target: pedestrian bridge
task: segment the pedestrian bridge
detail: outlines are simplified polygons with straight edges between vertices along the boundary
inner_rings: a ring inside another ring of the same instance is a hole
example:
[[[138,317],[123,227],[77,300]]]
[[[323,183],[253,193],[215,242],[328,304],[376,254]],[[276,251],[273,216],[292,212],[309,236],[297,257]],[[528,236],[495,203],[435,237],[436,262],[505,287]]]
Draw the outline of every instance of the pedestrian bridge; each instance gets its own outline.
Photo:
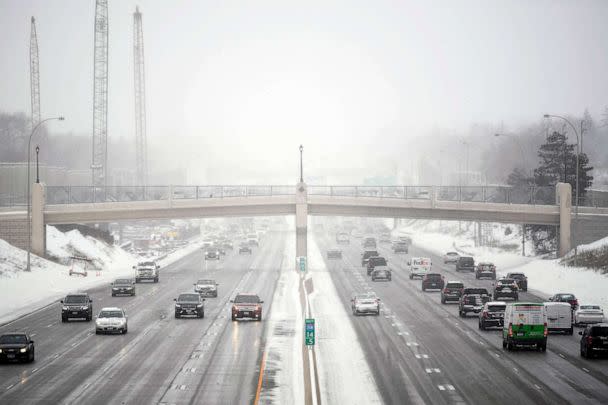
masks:
[[[32,250],[38,253],[44,252],[45,225],[50,224],[110,222],[124,220],[137,220],[244,216],[296,215],[298,252],[306,251],[305,239],[308,215],[433,219],[552,225],[560,227],[560,253],[570,250],[572,208],[570,185],[561,183],[554,187],[534,187],[524,188],[477,186],[462,187],[454,186],[398,186],[386,187],[364,186],[311,186],[301,183],[297,185],[229,186],[171,186],[115,187],[45,186],[41,184],[34,184],[32,198]],[[605,221],[608,229],[608,207],[578,207],[578,217],[594,221]],[[26,220],[25,211],[13,209],[0,211],[0,224]]]

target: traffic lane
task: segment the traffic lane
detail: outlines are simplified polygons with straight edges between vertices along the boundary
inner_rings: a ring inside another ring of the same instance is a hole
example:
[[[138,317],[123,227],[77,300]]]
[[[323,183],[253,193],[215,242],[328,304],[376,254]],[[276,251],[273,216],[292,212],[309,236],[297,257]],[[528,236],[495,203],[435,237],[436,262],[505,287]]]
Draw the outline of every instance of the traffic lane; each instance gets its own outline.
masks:
[[[443,381],[439,384],[433,381],[433,377],[425,372],[421,362],[404,339],[404,332],[395,327],[397,320],[393,314],[383,309],[380,316],[369,315],[353,317],[352,324],[365,354],[367,362],[374,375],[374,379],[385,403],[425,403],[446,404],[451,402],[449,395],[453,394],[447,391],[443,392],[438,389],[436,385],[448,385]],[[350,299],[353,293],[360,293],[370,291],[367,283],[357,282],[362,279],[352,263],[341,260],[329,260],[325,258],[326,265],[330,272],[335,288],[344,304],[345,310],[350,313]],[[381,292],[376,291],[380,297]]]
[[[478,317],[458,318],[457,305],[440,305],[440,293],[423,293],[420,288],[420,281],[411,281],[407,275],[407,269],[398,264],[399,268],[394,278],[402,281],[404,285],[412,285],[417,293],[439,312],[443,311],[449,315],[456,326],[464,326],[463,331],[473,339],[479,341],[481,345],[489,345],[494,350],[496,355],[516,361],[518,372],[522,370],[534,370],[541,381],[553,390],[569,400],[575,400],[584,401],[588,398],[598,401],[608,400],[608,394],[605,375],[601,373],[593,373],[585,370],[581,364],[573,363],[564,356],[560,356],[548,349],[547,353],[522,352],[507,353],[502,348],[502,336],[498,330],[494,333],[479,331],[477,327]],[[550,336],[548,348],[552,347]],[[539,361],[544,364],[539,370]],[[418,255],[415,250],[413,255]]]
[[[215,278],[220,284],[217,298],[208,298],[205,303],[205,317],[201,319],[190,317],[174,319],[173,302],[169,306],[167,316],[151,329],[147,337],[131,348],[123,348],[120,356],[113,358],[108,366],[90,376],[83,386],[71,393],[66,402],[109,403],[122,402],[145,403],[157,402],[161,395],[170,385],[171,380],[196,345],[209,331],[224,305],[231,297],[234,287],[244,275],[251,260],[250,258],[227,261],[225,266],[209,272],[202,271],[198,277]]]
[[[122,305],[130,315],[129,322],[129,334],[121,337],[92,336],[94,327],[92,322],[58,324],[61,334],[54,347],[47,347],[42,344],[37,346],[37,353],[47,353],[48,361],[43,357],[36,361],[27,375],[27,390],[24,383],[6,392],[19,399],[20,394],[43,398],[55,394],[57,399],[64,398],[74,387],[91,373],[95,372],[96,363],[102,363],[114,356],[118,350],[137,336],[144,326],[165,317],[172,309],[172,300],[181,291],[192,291],[193,270],[200,268],[201,253],[197,252],[162,270],[160,283],[138,284],[138,288],[141,292],[133,298],[113,297],[109,298],[110,292],[109,287],[96,289],[92,292],[96,312],[104,305],[112,305],[125,300],[129,302]],[[93,352],[97,357],[91,355],[88,349],[93,344]],[[56,313],[48,315],[58,318],[60,314]],[[104,338],[116,338],[104,341],[108,344],[103,345]],[[100,352],[103,348],[103,353],[95,352],[96,347]],[[72,363],[77,359],[75,368]],[[81,371],[84,366],[86,372]],[[52,333],[57,333],[50,328]],[[118,339],[121,344],[116,344]]]
[[[381,298],[386,312],[388,308],[395,315],[390,324],[404,336],[409,349],[421,357],[415,360],[423,365],[421,372],[428,374],[436,379],[436,387],[451,387],[461,400],[476,403],[511,403],[515,401],[527,403],[564,403],[562,399],[547,389],[542,395],[530,382],[531,376],[517,374],[503,363],[496,360],[493,354],[480,350],[477,342],[472,342],[467,334],[454,328],[447,327],[444,319],[435,312],[404,278],[398,282],[394,273],[392,282],[367,282]],[[369,279],[360,263],[360,252],[355,246],[346,254],[347,265],[356,269],[362,278]],[[521,386],[515,387],[504,382],[520,380]]]
[[[577,332],[581,329],[574,328],[575,332],[572,336],[559,333],[551,333],[549,339],[550,343],[548,350],[567,360],[580,369],[589,370],[600,378],[606,378],[608,375],[608,359],[599,359],[591,361],[584,359],[580,357],[580,337]],[[440,268],[441,272],[446,274],[446,280],[455,279],[465,282],[465,286],[486,287],[490,293],[493,289],[492,284],[495,281],[486,279],[476,279],[474,273],[470,272],[456,272],[454,264],[443,264],[442,258],[418,247],[412,247],[413,252],[412,256],[419,256],[428,257],[432,259],[434,269]],[[531,291],[520,292],[519,297],[519,301],[544,302],[543,297],[538,294]],[[396,255],[389,250],[382,248],[382,253],[392,257]],[[405,265],[404,259],[399,264]],[[504,302],[510,302],[507,298]]]
[[[7,367],[0,367],[0,381],[7,381],[12,376],[20,376],[33,370],[39,371],[40,365],[54,359],[56,354],[62,352],[62,348],[69,348],[74,344],[78,344],[92,329],[93,322],[88,322],[81,320],[71,320],[66,323],[61,323],[61,303],[56,302],[40,310],[0,327],[0,333],[11,331],[24,331],[29,333],[35,342],[36,352],[36,362],[31,364],[11,364]],[[183,266],[190,266],[197,260],[196,255],[189,255],[162,269],[160,283],[142,283],[136,285],[136,296],[132,297],[125,296],[111,297],[109,284],[100,286],[87,291],[93,299],[93,313],[95,316],[103,306],[119,306],[129,309],[136,302],[140,302],[156,292],[158,286],[163,284],[164,274],[172,274]]]
[[[252,403],[259,387],[260,371],[265,360],[264,350],[268,332],[264,320],[271,311],[272,301],[281,269],[285,246],[285,233],[279,233],[279,237],[273,239],[263,253],[263,259],[254,265],[235,290],[235,294],[239,292],[250,292],[258,294],[264,302],[261,322],[252,320],[232,321],[229,301],[223,306],[221,314],[214,323],[214,328],[199,343],[172,382],[173,389],[168,389],[160,399],[161,403],[222,403],[241,404]]]

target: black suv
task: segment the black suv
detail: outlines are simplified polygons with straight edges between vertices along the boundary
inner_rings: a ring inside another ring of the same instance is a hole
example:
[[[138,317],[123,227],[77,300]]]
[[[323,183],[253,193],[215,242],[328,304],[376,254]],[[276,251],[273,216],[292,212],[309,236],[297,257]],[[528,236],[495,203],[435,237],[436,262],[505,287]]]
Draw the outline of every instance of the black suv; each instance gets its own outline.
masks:
[[[473,257],[465,256],[461,256],[456,263],[455,271],[469,271],[474,272],[475,270],[475,263]]]
[[[92,321],[93,313],[92,297],[91,299],[87,293],[79,293],[77,294],[70,294],[60,301],[63,305],[61,314],[62,322],[67,322],[71,318],[83,318],[87,321]]]
[[[444,278],[441,274],[437,273],[428,273],[423,276],[422,281],[422,291],[426,291],[428,289],[438,289],[443,290],[445,283]]]
[[[365,267],[370,257],[375,256],[379,256],[378,252],[375,250],[366,250],[362,255],[362,267]]]
[[[518,287],[516,282],[514,279],[502,278],[497,281],[494,285],[494,290],[493,295],[494,299],[505,297],[511,298],[514,300],[518,300]]]
[[[121,295],[126,295],[135,296],[135,282],[131,279],[117,279],[111,284],[112,290],[112,296]]]
[[[519,273],[512,272],[514,273],[507,273],[506,278],[513,279],[515,280],[518,286],[519,290],[523,291],[527,291],[528,289],[528,280],[524,273]]]
[[[582,357],[591,358],[601,354],[608,354],[608,323],[601,323],[587,326],[584,331],[580,331],[578,335],[581,335],[580,348],[580,353]]]
[[[384,257],[378,256],[370,256],[367,262],[367,276],[371,275],[372,272],[376,266],[387,266],[387,261]]]
[[[489,327],[502,327],[504,324],[504,314],[506,307],[506,302],[487,302],[484,306],[479,316],[479,330],[485,330]]]
[[[459,281],[448,281],[446,285],[441,292],[441,303],[444,304],[448,301],[459,301],[462,294],[464,288],[464,284]]]
[[[179,318],[183,315],[194,315],[198,318],[204,318],[204,303],[205,299],[200,296],[199,293],[183,293],[178,296],[178,299],[174,299],[175,303],[175,318]]]
[[[35,360],[35,353],[34,342],[27,333],[19,332],[15,332],[9,333],[0,336],[0,362],[5,361],[22,361],[31,362]]]
[[[481,312],[484,304],[490,300],[490,295],[486,288],[465,288],[461,297],[459,301],[459,317],[465,317],[470,311],[477,314]]]
[[[495,280],[496,278],[496,267],[493,263],[487,262],[481,262],[476,266],[475,271],[475,275],[476,279],[487,278],[489,278]]]

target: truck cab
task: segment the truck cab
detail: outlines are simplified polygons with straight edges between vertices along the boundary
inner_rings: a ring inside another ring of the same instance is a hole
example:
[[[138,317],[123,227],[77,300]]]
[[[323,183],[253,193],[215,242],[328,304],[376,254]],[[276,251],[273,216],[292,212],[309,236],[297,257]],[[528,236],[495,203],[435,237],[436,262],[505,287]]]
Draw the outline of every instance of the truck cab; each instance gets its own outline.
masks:
[[[154,261],[143,261],[145,262],[140,262],[135,266],[132,267],[136,270],[135,281],[137,284],[143,280],[150,280],[156,283],[159,281],[159,272],[160,266]]]
[[[427,274],[431,272],[432,263],[430,258],[420,257],[412,257],[407,263],[409,270],[409,279],[419,278],[423,278]]]

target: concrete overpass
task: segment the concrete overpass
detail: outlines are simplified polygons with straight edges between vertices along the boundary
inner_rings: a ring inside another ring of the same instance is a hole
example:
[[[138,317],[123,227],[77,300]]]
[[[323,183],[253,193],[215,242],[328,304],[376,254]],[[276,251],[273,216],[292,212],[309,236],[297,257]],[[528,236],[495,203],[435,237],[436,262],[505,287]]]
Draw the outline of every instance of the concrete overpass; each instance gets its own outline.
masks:
[[[527,224],[558,225],[560,232],[560,254],[564,254],[571,249],[571,224],[573,215],[571,203],[571,189],[569,184],[560,183],[550,195],[554,200],[548,203],[546,197],[537,201],[534,193],[514,193],[490,187],[480,188],[473,194],[468,190],[449,193],[453,189],[438,187],[354,187],[311,186],[301,183],[295,186],[206,186],[202,192],[198,186],[166,187],[167,192],[150,195],[150,191],[142,193],[129,193],[95,189],[86,199],[71,189],[46,187],[42,184],[34,184],[32,198],[32,250],[40,255],[45,253],[45,226],[54,224],[111,222],[125,220],[251,216],[296,215],[296,248],[298,257],[306,255],[307,215],[435,219]],[[24,245],[20,233],[26,230],[26,211],[8,210],[0,213],[1,237],[17,245]],[[594,207],[579,207],[579,217],[594,223],[606,224],[602,229],[608,235],[608,208]],[[64,192],[69,198],[58,197],[57,191]],[[526,196],[522,200],[517,194]]]

